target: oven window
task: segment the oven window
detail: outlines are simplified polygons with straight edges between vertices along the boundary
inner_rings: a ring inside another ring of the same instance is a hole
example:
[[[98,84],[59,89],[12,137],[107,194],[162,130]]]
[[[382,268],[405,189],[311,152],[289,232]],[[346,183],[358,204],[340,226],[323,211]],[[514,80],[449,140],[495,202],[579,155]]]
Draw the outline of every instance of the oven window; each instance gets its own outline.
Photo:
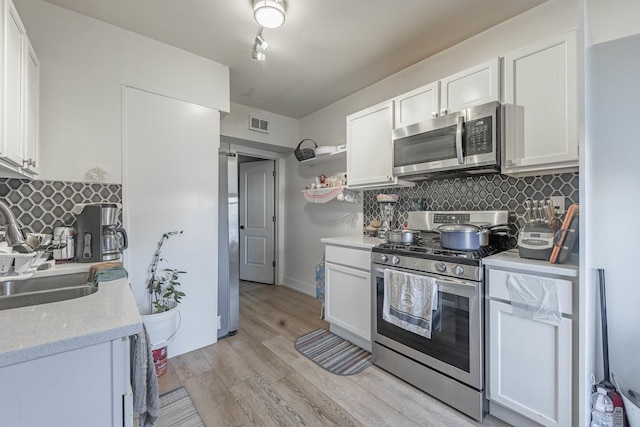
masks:
[[[444,160],[456,158],[456,125],[403,138],[394,140],[394,167],[404,166]]]
[[[377,323],[377,332],[395,341],[448,364],[456,367],[466,372],[470,372],[469,313],[469,298],[438,291],[438,309],[432,314],[432,328],[431,339],[425,338],[387,322],[382,318],[384,294],[384,277],[378,277],[376,281]]]

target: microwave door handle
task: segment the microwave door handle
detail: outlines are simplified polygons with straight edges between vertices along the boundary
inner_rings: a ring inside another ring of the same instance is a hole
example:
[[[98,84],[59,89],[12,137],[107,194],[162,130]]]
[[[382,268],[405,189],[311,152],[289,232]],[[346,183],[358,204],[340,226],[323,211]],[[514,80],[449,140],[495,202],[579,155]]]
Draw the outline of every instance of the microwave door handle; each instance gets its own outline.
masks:
[[[459,116],[457,121],[456,136],[456,148],[458,164],[464,164],[463,151],[462,142],[463,132],[464,116]]]

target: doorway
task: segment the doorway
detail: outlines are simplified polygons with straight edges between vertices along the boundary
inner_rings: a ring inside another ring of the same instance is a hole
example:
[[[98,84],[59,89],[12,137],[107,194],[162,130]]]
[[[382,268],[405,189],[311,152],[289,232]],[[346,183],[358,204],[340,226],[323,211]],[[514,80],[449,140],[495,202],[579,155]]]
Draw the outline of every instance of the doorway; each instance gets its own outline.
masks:
[[[251,283],[263,286],[273,285],[278,281],[276,271],[280,233],[277,223],[276,210],[283,209],[278,202],[278,194],[281,190],[275,171],[284,166],[277,160],[287,154],[241,145],[235,139],[233,144],[221,141],[219,157],[219,183],[218,298],[218,338],[234,335],[238,331],[240,323],[239,306],[240,283]]]
[[[240,155],[238,159],[239,169],[239,218],[240,280],[274,285],[275,274],[275,161]]]

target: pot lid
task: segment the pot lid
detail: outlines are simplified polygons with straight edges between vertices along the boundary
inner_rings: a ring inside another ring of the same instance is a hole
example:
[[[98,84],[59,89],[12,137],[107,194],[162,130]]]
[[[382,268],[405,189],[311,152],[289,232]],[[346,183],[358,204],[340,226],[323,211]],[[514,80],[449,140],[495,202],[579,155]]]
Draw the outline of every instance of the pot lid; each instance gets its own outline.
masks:
[[[474,233],[480,231],[482,228],[476,225],[470,224],[443,224],[439,226],[438,225],[437,230],[447,232],[472,232]]]

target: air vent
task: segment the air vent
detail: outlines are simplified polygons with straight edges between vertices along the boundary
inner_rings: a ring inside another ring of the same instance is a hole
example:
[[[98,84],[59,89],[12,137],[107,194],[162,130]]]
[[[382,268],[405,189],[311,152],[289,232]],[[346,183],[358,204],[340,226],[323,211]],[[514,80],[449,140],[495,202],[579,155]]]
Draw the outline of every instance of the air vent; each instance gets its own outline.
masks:
[[[268,121],[264,120],[251,116],[249,116],[249,129],[252,130],[265,133],[269,133],[268,126]]]

